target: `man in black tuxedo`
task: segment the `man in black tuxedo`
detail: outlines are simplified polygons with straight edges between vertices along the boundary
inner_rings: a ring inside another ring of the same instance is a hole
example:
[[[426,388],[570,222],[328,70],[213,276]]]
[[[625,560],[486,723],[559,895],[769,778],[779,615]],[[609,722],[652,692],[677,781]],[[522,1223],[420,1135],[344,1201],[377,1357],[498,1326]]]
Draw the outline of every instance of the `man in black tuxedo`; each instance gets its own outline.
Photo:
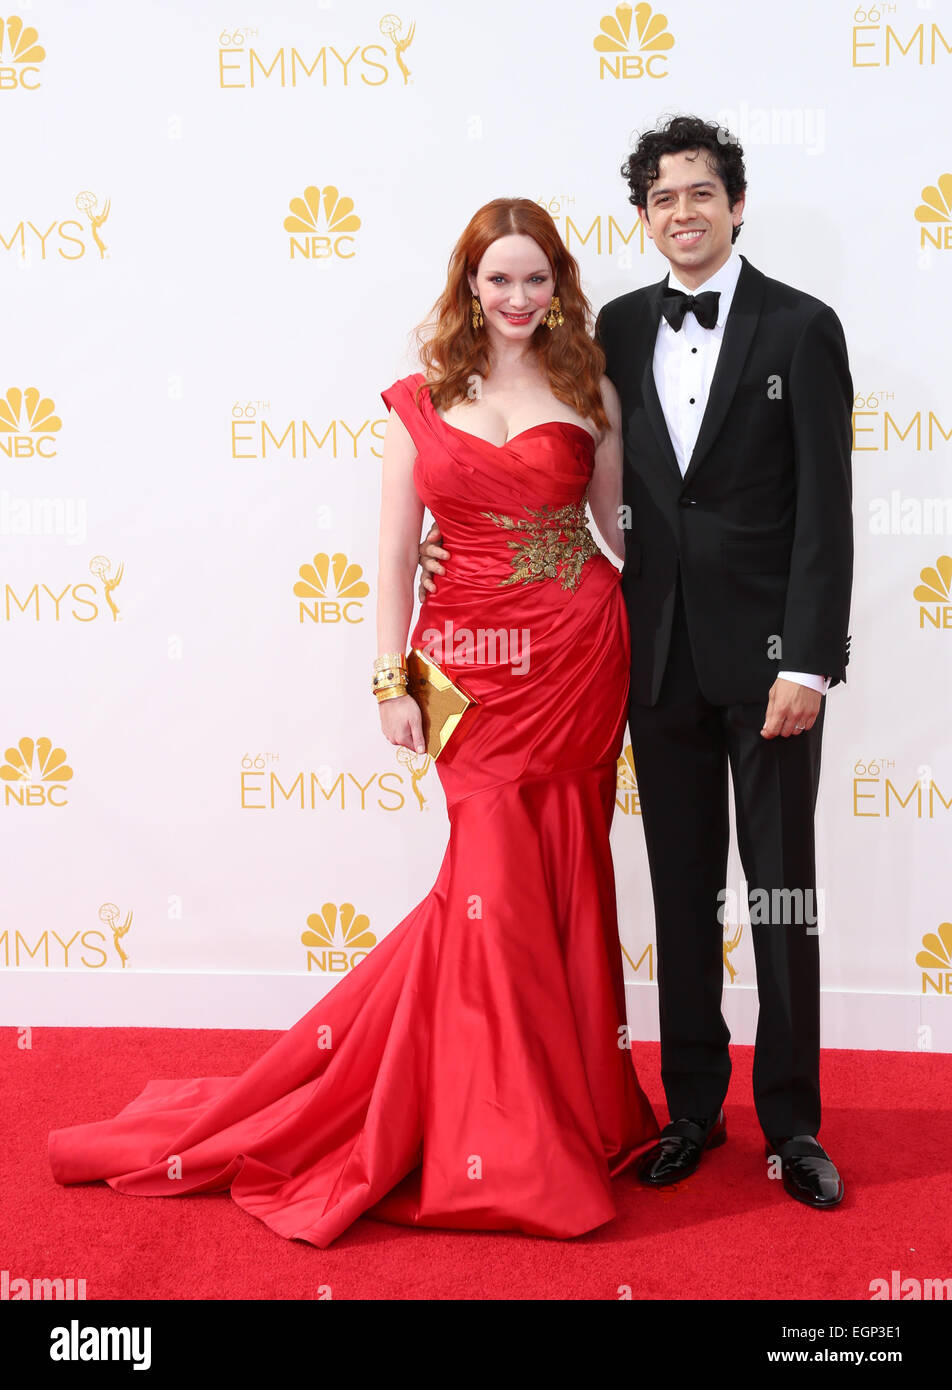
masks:
[[[642,1182],[663,1186],[695,1170],[705,1151],[726,1139],[722,1107],[730,1077],[729,1033],[721,1013],[723,914],[729,836],[728,765],[733,779],[739,852],[749,887],[770,912],[751,912],[760,1008],[753,1071],[756,1112],[788,1193],[811,1206],[839,1203],[844,1184],[820,1144],[818,923],[814,857],[814,821],[825,691],[845,677],[852,570],[850,376],[842,326],[829,306],[760,272],[731,249],[741,227],[746,187],[742,150],[724,129],[692,117],[678,117],[643,136],[622,169],[645,229],[672,269],[664,281],[622,296],[602,308],[596,332],[621,403],[626,544],[622,582],[631,624],[630,731],[655,901],[663,1079],[671,1121],[637,1168]]]
[[[746,181],[741,147],[724,129],[694,117],[678,117],[643,136],[622,169],[647,233],[672,267],[664,281],[613,300],[602,309],[596,330],[621,405],[625,555],[622,583],[631,625],[630,731],[655,903],[663,1079],[671,1121],[637,1167],[641,1180],[657,1187],[685,1177],[726,1135],[722,1106],[730,1079],[729,1033],[721,1013],[723,916],[729,837],[728,766],[733,780],[739,851],[749,887],[770,910],[751,913],[760,1007],[752,1078],[758,1118],[789,1194],[810,1206],[829,1207],[841,1201],[844,1184],[820,1144],[818,919],[814,855],[814,818],[825,690],[845,678],[852,569],[851,434],[852,386],[842,328],[828,305],[764,275],[732,251],[744,210]],[[435,523],[421,544],[422,598],[445,557]]]

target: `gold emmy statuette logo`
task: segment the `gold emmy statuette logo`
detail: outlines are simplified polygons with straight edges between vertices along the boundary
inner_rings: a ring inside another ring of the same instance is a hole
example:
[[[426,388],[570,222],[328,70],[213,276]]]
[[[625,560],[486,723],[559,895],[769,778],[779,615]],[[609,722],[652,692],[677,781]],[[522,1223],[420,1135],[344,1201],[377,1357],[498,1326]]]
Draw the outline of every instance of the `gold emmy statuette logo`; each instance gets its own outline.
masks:
[[[637,783],[633,757],[632,746],[628,742],[617,762],[616,787],[616,807],[626,814],[641,815]]]
[[[673,48],[675,40],[667,28],[667,17],[660,13],[653,13],[650,5],[641,2],[633,10],[630,4],[624,3],[617,6],[614,13],[603,17],[600,23],[600,31],[592,43],[599,55],[599,76],[602,81],[607,74],[616,78],[667,77],[665,54]],[[635,35],[632,39],[632,17],[635,21]]]
[[[306,919],[309,930],[301,934],[301,943],[308,947],[307,968],[327,973],[341,973],[350,969],[365,958],[378,939],[369,929],[369,918],[364,914],[357,914],[354,905],[346,902],[339,907],[332,903],[325,903],[319,913],[310,914]]]
[[[7,784],[4,788],[4,804],[65,806],[66,802],[64,784],[73,778],[73,770],[67,765],[65,751],[55,746],[50,738],[42,737],[36,740],[24,737],[20,739],[17,745],[6,750],[4,763],[0,767],[0,779]]]
[[[952,995],[952,922],[942,922],[935,933],[926,933],[922,939],[922,944],[925,949],[916,955],[916,963],[922,970],[922,993],[926,994],[930,989],[939,994]],[[930,971],[939,972],[933,975]]]
[[[937,559],[935,568],[926,566],[920,573],[921,584],[914,589],[913,596],[920,604],[920,630],[928,624],[935,628],[952,629],[952,556],[942,555]]]
[[[432,759],[428,753],[420,754],[409,748],[401,746],[396,751],[397,761],[409,771],[412,781],[411,785],[421,811],[428,808],[419,783],[429,769]]]
[[[945,173],[938,180],[937,186],[931,185],[923,188],[921,196],[923,201],[915,210],[915,218],[920,224],[924,224],[920,233],[920,248],[924,249],[928,245],[938,249],[952,249],[952,174]],[[934,230],[930,230],[929,224],[934,224]]]
[[[406,35],[401,38],[400,33],[403,24],[397,15],[387,14],[380,20],[379,27],[380,32],[391,41],[394,47],[396,61],[403,76],[404,86],[410,81],[410,73],[404,60],[403,54],[411,43],[415,32],[415,22],[411,22]]]
[[[324,42],[316,49],[299,42],[272,47],[270,38],[265,39],[266,48],[259,43],[259,29],[248,26],[224,29],[218,36],[218,84],[220,89],[247,89],[252,91],[265,88],[295,89],[304,86],[363,90],[384,85],[394,77],[386,45],[378,41],[378,36],[389,38],[404,87],[412,78],[404,57],[414,37],[415,23],[411,22],[405,34],[402,20],[396,14],[385,14],[370,42],[362,43],[355,38],[345,38],[336,25],[333,42]],[[331,9],[330,0],[318,0],[317,9]]]
[[[283,227],[290,234],[290,256],[293,260],[296,254],[307,260],[323,261],[335,256],[341,259],[351,259],[355,254],[353,233],[361,228],[361,219],[354,211],[354,201],[348,197],[341,196],[337,188],[329,185],[322,190],[315,186],[307,187],[303,198],[292,198],[289,205],[292,214],[284,219]],[[319,231],[323,222],[325,231]]]
[[[99,234],[99,229],[108,217],[110,209],[110,199],[106,200],[101,211],[96,212],[98,201],[96,195],[89,191],[83,191],[76,196],[75,203],[78,210],[85,213],[89,220],[94,241],[99,250],[101,259],[105,258],[107,249]]]
[[[105,598],[113,615],[114,621],[119,619],[119,611],[113,597],[113,591],[121,581],[124,570],[124,564],[120,563],[114,576],[110,576],[108,572],[112,563],[106,557],[100,555],[95,557],[90,561],[89,568],[91,573],[99,578],[103,586]]]
[[[4,587],[4,606],[0,618],[7,622],[29,619],[36,622],[43,620],[59,623],[68,617],[83,623],[93,622],[105,612],[95,585],[85,580],[62,587],[55,580],[52,584],[34,583],[22,598],[17,592],[13,584],[8,582]],[[123,577],[124,563],[118,564],[115,574],[111,574],[111,562],[106,556],[98,555],[89,560],[89,572],[101,582],[104,597],[114,621],[122,620],[113,594]],[[2,495],[0,495],[0,524],[17,515],[7,508]]]
[[[736,949],[740,942],[742,936],[743,924],[739,922],[736,929],[732,936],[728,937],[727,933],[730,929],[730,923],[724,922],[724,938],[722,950],[724,966],[728,972],[730,984],[734,982],[739,972],[733,967],[728,958],[731,953]]]
[[[38,31],[32,27],[24,27],[23,21],[18,16],[12,15],[5,20],[0,16],[0,92],[15,89],[35,90],[40,86],[38,66],[46,57],[46,50],[37,43]]]
[[[411,804],[404,777],[399,771],[372,772],[368,777],[365,770],[358,774],[341,767],[302,768],[287,766],[279,773],[280,754],[272,752],[258,755],[247,754],[242,757],[240,780],[240,805],[243,810],[281,810],[293,806],[314,811],[332,807],[342,812],[355,811],[361,814],[374,806],[382,812],[398,812]],[[410,769],[413,787],[420,810],[428,809],[418,782],[428,771],[430,756],[405,749],[398,752],[397,761]]]
[[[101,905],[98,915],[101,922],[111,929],[113,937],[113,944],[124,968],[128,962],[128,957],[121,944],[121,938],[127,934],[131,926],[133,914],[131,910],[127,913],[125,921],[120,924],[120,908],[111,902]]]
[[[43,397],[37,388],[29,387],[24,390],[11,386],[0,399],[0,452],[11,458],[24,458],[36,455],[46,458],[55,457],[56,453],[52,436],[62,428],[62,422],[56,414],[53,399]]]
[[[332,557],[318,552],[311,562],[299,568],[300,581],[294,585],[294,594],[303,601],[299,604],[299,622],[303,623],[306,616],[316,623],[344,621],[351,623],[363,622],[361,600],[369,594],[369,585],[361,578],[362,566],[348,562],[345,554],[337,553]],[[329,578],[333,568],[333,583]]]

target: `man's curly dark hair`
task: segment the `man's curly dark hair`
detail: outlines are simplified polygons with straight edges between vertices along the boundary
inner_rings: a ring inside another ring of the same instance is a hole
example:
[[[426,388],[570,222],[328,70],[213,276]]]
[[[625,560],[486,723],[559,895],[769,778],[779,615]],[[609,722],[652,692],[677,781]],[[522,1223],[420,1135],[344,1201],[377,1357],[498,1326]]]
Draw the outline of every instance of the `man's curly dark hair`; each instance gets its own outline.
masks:
[[[635,148],[621,167],[621,173],[630,187],[629,201],[637,207],[646,208],[649,187],[659,178],[659,162],[664,155],[696,150],[705,151],[708,168],[719,176],[725,187],[729,206],[733,207],[746,190],[746,178],[742,146],[726,128],[695,116],[679,115],[671,118],[659,128],[642,133]],[[733,229],[732,242],[736,240],[740,230],[739,225]]]

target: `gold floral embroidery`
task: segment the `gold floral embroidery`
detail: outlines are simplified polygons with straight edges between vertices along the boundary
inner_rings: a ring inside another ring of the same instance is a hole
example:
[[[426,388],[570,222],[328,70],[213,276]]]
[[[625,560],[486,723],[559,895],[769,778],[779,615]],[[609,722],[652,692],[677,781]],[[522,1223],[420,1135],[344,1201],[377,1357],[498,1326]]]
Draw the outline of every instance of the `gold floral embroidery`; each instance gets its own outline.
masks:
[[[582,567],[586,560],[600,553],[587,525],[584,503],[571,503],[553,512],[546,504],[537,510],[526,508],[528,519],[518,518],[486,511],[480,513],[504,529],[524,533],[525,541],[510,540],[507,545],[515,551],[511,562],[514,574],[499,582],[503,585],[539,582],[546,578],[557,579],[561,586],[574,591],[580,580]]]

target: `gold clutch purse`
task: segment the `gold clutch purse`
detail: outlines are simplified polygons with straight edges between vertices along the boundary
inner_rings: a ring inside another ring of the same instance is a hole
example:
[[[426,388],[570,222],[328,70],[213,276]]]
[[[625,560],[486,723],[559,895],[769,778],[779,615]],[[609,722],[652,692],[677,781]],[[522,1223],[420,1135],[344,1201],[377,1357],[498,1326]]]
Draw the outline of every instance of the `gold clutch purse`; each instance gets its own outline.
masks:
[[[450,679],[439,665],[416,648],[411,648],[407,655],[408,692],[417,702],[421,710],[423,734],[428,753],[435,760],[446,746],[450,738],[457,729],[467,708],[478,703]]]

